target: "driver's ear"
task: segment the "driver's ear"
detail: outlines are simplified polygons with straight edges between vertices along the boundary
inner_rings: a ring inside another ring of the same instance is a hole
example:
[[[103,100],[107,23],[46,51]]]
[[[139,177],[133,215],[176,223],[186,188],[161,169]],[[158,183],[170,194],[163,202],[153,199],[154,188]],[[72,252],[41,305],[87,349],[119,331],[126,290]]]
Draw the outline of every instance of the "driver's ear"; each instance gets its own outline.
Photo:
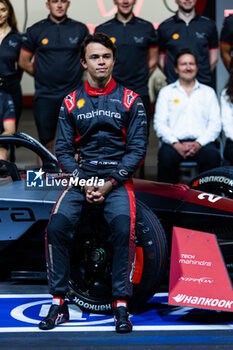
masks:
[[[85,60],[84,59],[80,59],[80,62],[83,68],[86,69],[87,69],[87,65]]]

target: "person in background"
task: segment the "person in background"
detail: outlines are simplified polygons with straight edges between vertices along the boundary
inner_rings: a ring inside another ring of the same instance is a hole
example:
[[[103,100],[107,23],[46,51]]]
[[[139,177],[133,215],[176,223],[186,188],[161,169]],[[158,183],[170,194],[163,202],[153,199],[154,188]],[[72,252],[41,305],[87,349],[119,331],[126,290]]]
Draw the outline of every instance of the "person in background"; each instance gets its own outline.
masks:
[[[58,323],[69,321],[69,315],[67,303],[65,299],[68,288],[70,266],[69,259],[69,244],[80,221],[83,204],[87,201],[90,206],[99,205],[111,230],[109,238],[113,247],[112,282],[113,309],[117,332],[124,333],[132,331],[132,325],[130,321],[127,306],[127,300],[132,294],[132,275],[134,267],[135,251],[135,225],[136,205],[132,182],[132,175],[145,155],[147,139],[146,134],[147,127],[145,110],[139,95],[116,83],[112,77],[112,72],[116,55],[116,48],[108,36],[103,33],[96,33],[86,37],[81,49],[81,61],[83,66],[87,71],[87,81],[85,85],[71,93],[65,98],[60,111],[56,147],[56,155],[64,171],[80,179],[86,180],[96,176],[104,183],[94,186],[71,186],[65,189],[57,201],[47,228],[47,261],[50,292],[53,296],[53,301],[48,314],[46,318],[40,322],[39,328],[43,330],[53,329]],[[80,150],[79,163],[74,158],[77,145]]]
[[[13,6],[9,0],[0,0],[0,91],[4,91],[10,94],[15,106],[15,116],[18,125],[22,109],[22,93],[21,89],[20,80],[22,75],[22,71],[18,65],[19,56],[22,43],[22,37],[18,30],[17,26],[17,22]]]
[[[50,151],[54,154],[54,148],[58,117],[61,104],[64,96],[81,84],[82,73],[79,56],[80,46],[85,36],[89,34],[87,27],[82,23],[71,19],[67,17],[67,12],[71,2],[67,0],[48,0],[45,5],[49,11],[49,16],[28,28],[25,36],[23,36],[23,42],[19,60],[20,66],[28,73],[34,77],[35,81],[34,112],[40,142]],[[34,55],[36,57],[33,62]]]
[[[178,80],[161,89],[156,104],[154,120],[154,129],[157,135],[162,140],[162,145],[159,150],[158,157],[158,180],[163,182],[178,183],[179,167],[180,161],[195,161],[198,163],[200,172],[219,166],[221,158],[215,141],[218,137],[221,130],[221,123],[219,106],[215,91],[210,87],[199,82],[196,78],[198,70],[197,61],[195,55],[188,49],[183,49],[177,55],[175,59],[175,71],[178,76]]]
[[[201,16],[195,12],[195,8],[196,0],[175,0],[178,6],[178,10],[175,15],[162,22],[158,28],[159,44],[159,64],[166,76],[168,84],[175,82],[177,79],[177,75],[174,66],[175,57],[180,50],[184,48],[190,48],[197,58],[198,69],[197,78],[199,82],[212,86],[212,73],[217,65],[219,50],[218,34],[215,22],[207,17]]]
[[[221,31],[220,38],[220,43],[221,57],[224,65],[228,71],[229,73],[232,66],[232,56],[233,36],[233,15],[229,15],[231,16],[225,18]]]
[[[5,92],[0,90],[0,136],[2,136],[8,134],[14,133],[16,129],[16,115],[13,100],[12,100],[10,95]],[[8,160],[8,146],[5,145],[1,145],[1,140],[0,143],[0,160]]]
[[[157,35],[152,23],[137,17],[133,13],[134,5],[136,4],[136,0],[114,0],[114,3],[117,7],[117,12],[114,18],[96,27],[95,32],[102,32],[107,34],[115,44],[117,48],[117,57],[113,72],[113,77],[115,81],[139,94],[142,100],[146,110],[148,122],[147,122],[149,134],[150,102],[148,90],[148,81],[149,77],[153,72],[156,66],[158,58],[158,46]]]
[[[225,87],[221,94],[221,98],[220,99],[222,124],[223,130],[226,137],[226,139],[224,151],[224,157],[232,166],[233,164],[233,67],[231,67],[230,72],[229,78]]]

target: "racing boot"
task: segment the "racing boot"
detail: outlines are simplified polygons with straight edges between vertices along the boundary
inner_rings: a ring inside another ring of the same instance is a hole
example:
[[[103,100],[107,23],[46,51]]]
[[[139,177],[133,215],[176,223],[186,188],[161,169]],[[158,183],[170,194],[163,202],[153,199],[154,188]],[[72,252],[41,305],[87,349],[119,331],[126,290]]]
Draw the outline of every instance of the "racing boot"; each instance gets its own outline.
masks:
[[[69,321],[69,316],[68,303],[67,301],[63,301],[65,302],[61,305],[52,304],[49,310],[47,317],[42,320],[39,324],[38,327],[42,330],[49,330],[54,328],[59,324],[64,323]]]
[[[113,313],[115,321],[115,328],[117,333],[127,333],[131,332],[133,327],[132,324],[129,319],[129,314],[126,301],[122,301],[118,300],[113,303]]]

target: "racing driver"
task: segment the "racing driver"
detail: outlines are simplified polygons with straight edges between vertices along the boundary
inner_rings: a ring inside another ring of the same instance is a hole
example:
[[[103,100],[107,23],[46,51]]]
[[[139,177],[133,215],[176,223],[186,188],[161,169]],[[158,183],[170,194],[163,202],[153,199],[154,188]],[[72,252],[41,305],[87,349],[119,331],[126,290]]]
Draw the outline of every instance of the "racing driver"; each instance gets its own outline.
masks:
[[[64,100],[60,111],[56,149],[56,154],[63,170],[75,177],[87,180],[94,176],[105,181],[99,185],[81,187],[72,185],[67,187],[59,197],[56,203],[47,229],[46,240],[48,276],[50,292],[53,296],[53,301],[48,314],[46,318],[40,322],[39,328],[45,330],[52,329],[58,324],[63,323],[69,320],[68,304],[65,299],[68,288],[69,273],[70,269],[68,248],[76,227],[79,223],[83,204],[87,201],[90,205],[97,204],[101,206],[105,218],[111,230],[110,238],[113,248],[112,281],[113,311],[115,320],[116,331],[120,333],[131,332],[132,328],[127,307],[127,299],[132,295],[132,277],[134,268],[135,250],[135,211],[136,207],[131,176],[143,160],[146,152],[147,130],[146,113],[140,97],[132,91],[116,83],[112,77],[112,72],[116,55],[116,48],[108,36],[102,33],[86,36],[81,48],[81,64],[87,71],[87,81],[84,86],[69,94]],[[79,149],[79,163],[75,159],[76,149]]]

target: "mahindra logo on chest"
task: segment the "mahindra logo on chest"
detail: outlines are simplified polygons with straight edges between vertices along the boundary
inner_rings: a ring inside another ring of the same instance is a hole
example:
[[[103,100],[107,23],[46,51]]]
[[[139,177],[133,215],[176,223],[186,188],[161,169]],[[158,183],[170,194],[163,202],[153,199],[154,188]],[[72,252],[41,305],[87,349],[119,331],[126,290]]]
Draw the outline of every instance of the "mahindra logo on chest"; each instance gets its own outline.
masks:
[[[97,111],[93,111],[86,113],[79,114],[76,116],[77,120],[80,120],[93,118],[103,116],[119,119],[121,119],[121,114],[116,112],[113,112],[109,110],[108,111],[102,110],[95,110]]]

